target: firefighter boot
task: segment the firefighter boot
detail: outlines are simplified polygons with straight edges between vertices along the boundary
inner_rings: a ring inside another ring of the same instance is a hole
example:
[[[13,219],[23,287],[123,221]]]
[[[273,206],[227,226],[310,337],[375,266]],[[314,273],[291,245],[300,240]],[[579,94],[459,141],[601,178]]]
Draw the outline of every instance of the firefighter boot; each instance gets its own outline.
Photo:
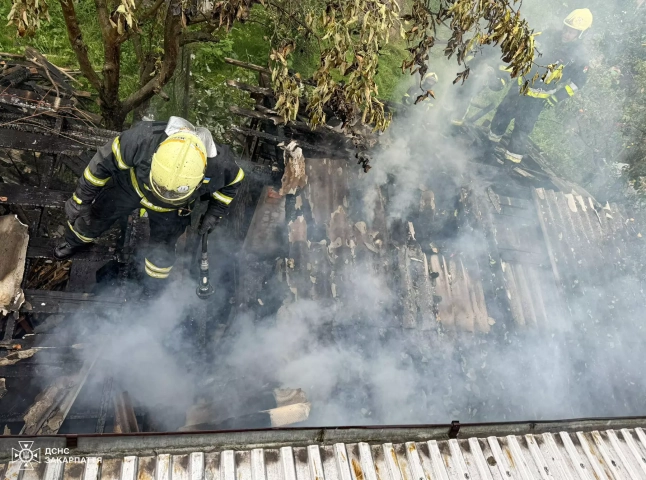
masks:
[[[65,241],[54,247],[53,255],[56,259],[60,260],[64,260],[72,256],[76,253],[87,247],[83,246],[74,246]]]

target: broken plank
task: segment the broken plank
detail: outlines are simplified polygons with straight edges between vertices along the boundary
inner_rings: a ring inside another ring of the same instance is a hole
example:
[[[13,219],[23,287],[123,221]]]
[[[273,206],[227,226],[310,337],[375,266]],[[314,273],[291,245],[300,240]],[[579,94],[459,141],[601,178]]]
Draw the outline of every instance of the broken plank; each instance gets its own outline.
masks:
[[[68,192],[45,189],[30,186],[0,183],[0,204],[9,204],[27,206],[40,207],[63,208],[67,199],[71,197],[72,192]]]
[[[21,54],[16,54],[5,52],[0,52],[0,58],[4,57],[7,58],[21,59],[24,60],[25,58],[25,56]]]
[[[58,87],[69,92],[73,90],[71,86],[67,83],[67,79],[70,79],[80,84],[80,82],[72,77],[68,74],[63,72],[56,66],[47,60],[42,54],[32,47],[25,47],[25,58],[41,68],[45,69],[49,72],[52,81],[56,82]]]
[[[27,303],[23,305],[22,311],[33,313],[46,313],[99,312],[121,308],[125,303],[125,298],[103,296],[99,297],[93,294],[87,293],[66,292],[37,290],[25,290],[25,297]]]

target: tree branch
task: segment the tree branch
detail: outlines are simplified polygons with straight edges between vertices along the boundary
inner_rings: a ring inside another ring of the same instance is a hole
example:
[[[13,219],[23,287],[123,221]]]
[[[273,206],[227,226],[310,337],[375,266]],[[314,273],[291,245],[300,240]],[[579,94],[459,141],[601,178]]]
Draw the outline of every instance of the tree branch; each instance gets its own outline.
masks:
[[[102,90],[102,81],[94,70],[89,58],[87,50],[87,45],[84,43],[76,15],[73,0],[60,0],[60,4],[62,9],[68,35],[68,38],[78,60],[80,69],[83,74],[94,88],[99,92]]]
[[[211,34],[203,32],[192,32],[182,36],[180,40],[180,46],[184,46],[193,43],[202,42],[206,43],[207,42],[212,42],[216,43],[220,41],[220,37],[216,37]]]
[[[181,25],[181,0],[171,0],[167,9],[164,27],[164,58],[159,72],[140,89],[127,97],[121,104],[121,110],[124,115],[130,111],[137,107],[157,93],[161,91],[162,87],[170,80],[176,68],[179,54]]]
[[[287,11],[281,6],[274,2],[270,1],[268,4],[274,7],[293,20],[307,31],[313,36],[320,41],[320,37],[314,32],[305,24],[300,20],[293,14]]]
[[[165,0],[157,0],[153,6],[142,14],[138,19],[138,23],[142,23],[153,17],[157,12],[162,5],[164,4]]]
[[[180,42],[180,46],[184,46],[191,43],[202,42],[212,42],[216,43],[220,41],[220,38],[212,35],[212,32],[216,30],[216,27],[213,25],[209,25],[204,27],[201,31],[197,32],[186,32],[181,35]]]

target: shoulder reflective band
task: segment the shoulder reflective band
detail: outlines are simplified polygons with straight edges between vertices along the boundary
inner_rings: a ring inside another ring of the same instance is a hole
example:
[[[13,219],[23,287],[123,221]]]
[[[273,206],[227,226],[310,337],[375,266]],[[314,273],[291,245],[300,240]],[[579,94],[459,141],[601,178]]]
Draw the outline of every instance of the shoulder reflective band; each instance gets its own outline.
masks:
[[[571,83],[567,85],[566,84],[565,89],[569,96],[573,96],[578,89],[578,87],[573,83]]]
[[[83,175],[86,180],[90,183],[95,186],[102,187],[107,183],[110,178],[110,177],[104,178],[106,179],[101,179],[92,174],[88,166],[84,171]]]
[[[228,186],[235,184],[243,180],[245,176],[242,168],[239,168],[239,170],[235,178],[232,182],[227,185]]]
[[[169,212],[177,210],[175,209],[165,208],[156,206],[146,199],[143,193],[139,187],[138,183],[134,169],[130,169],[130,173],[131,181],[132,185],[140,199],[140,203],[149,209],[160,213],[164,213]]]
[[[83,203],[81,199],[77,197],[78,196],[74,193],[72,197],[73,201],[80,205]]]
[[[531,89],[527,90],[527,95],[534,98],[544,99],[549,98],[551,94],[547,92],[542,92],[534,91]]]
[[[68,220],[67,224],[70,229],[75,235],[78,238],[83,242],[86,243],[90,243],[94,241],[94,239],[87,237],[86,237],[82,235],[74,229],[70,222]]]
[[[123,160],[120,150],[120,144],[119,137],[116,137],[114,140],[112,145],[112,149],[118,168],[122,170],[126,170],[129,168]]]
[[[168,277],[173,267],[172,266],[168,267],[159,267],[155,265],[146,258],[145,261],[145,270],[146,274],[154,278],[164,279]]]
[[[213,193],[213,197],[223,203],[227,205],[228,205],[232,202],[233,198],[225,195],[217,191]]]

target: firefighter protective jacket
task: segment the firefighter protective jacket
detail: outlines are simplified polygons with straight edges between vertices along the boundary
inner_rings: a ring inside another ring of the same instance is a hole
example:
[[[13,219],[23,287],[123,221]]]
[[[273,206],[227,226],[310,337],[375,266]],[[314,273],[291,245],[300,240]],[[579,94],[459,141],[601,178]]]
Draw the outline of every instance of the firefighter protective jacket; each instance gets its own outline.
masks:
[[[150,187],[150,170],[153,155],[161,143],[180,126],[193,126],[185,120],[178,117],[172,117],[168,122],[154,122],[142,121],[118,136],[110,143],[100,148],[90,162],[80,179],[73,197],[78,204],[91,203],[106,184],[112,181],[132,189],[141,199],[140,203],[143,207],[158,212],[171,212],[190,207],[196,198],[208,194],[209,198],[208,212],[221,217],[225,215],[244,177],[244,172],[235,162],[231,149],[227,146],[216,146],[206,129],[197,129],[207,148],[207,162],[205,174],[202,184],[187,200],[184,207],[167,204],[154,196]]]
[[[519,85],[523,84],[525,80],[530,80],[530,88],[527,95],[537,98],[551,99],[555,102],[566,99],[574,95],[576,91],[583,87],[587,80],[588,62],[588,55],[586,49],[581,40],[577,40],[570,42],[562,42],[561,37],[561,31],[551,30],[538,37],[537,49],[542,55],[535,60],[535,65],[530,73],[519,79]],[[545,66],[551,64],[562,67],[562,76],[559,80],[555,74],[548,74],[544,81],[539,79],[532,85],[531,80],[535,74],[544,72],[540,66]]]

